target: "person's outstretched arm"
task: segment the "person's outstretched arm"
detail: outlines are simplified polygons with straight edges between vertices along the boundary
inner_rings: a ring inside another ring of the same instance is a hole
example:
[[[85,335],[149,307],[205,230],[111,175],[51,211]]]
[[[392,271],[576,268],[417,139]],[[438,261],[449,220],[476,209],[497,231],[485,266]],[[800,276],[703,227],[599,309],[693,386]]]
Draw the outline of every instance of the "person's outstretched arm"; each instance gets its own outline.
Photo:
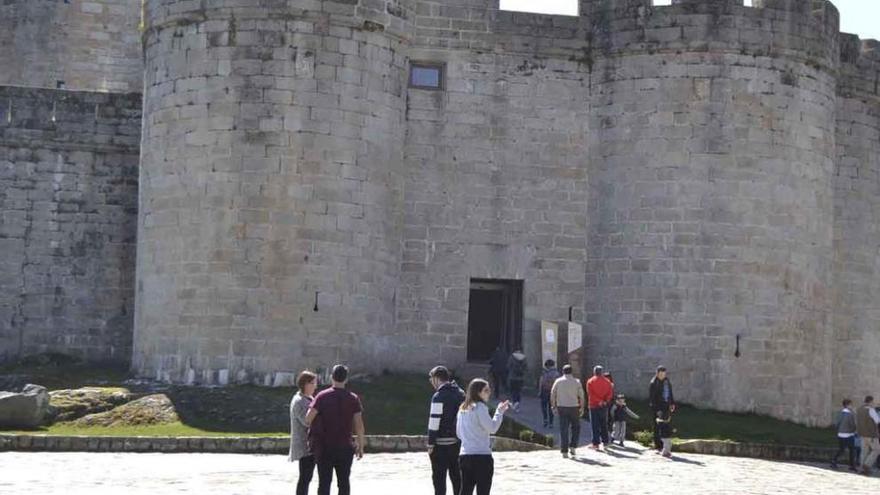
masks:
[[[501,405],[497,408],[494,417],[490,417],[488,409],[484,404],[483,407],[476,407],[474,413],[478,414],[476,415],[482,427],[491,434],[495,434],[500,428],[503,422],[504,413]]]

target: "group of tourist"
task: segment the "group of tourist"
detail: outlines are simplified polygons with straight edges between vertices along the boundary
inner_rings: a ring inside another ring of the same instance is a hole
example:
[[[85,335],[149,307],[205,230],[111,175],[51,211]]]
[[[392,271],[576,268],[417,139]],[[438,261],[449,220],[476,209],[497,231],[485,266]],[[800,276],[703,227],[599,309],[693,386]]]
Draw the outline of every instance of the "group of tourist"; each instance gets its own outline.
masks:
[[[431,398],[428,425],[428,448],[435,494],[445,495],[448,477],[455,495],[489,495],[495,468],[491,448],[491,436],[498,431],[508,410],[519,405],[526,367],[525,357],[514,354],[504,363],[512,400],[500,402],[492,415],[489,408],[493,385],[481,377],[471,380],[465,392],[456,384],[447,368],[438,365],[429,371],[429,380],[435,392]],[[297,495],[306,495],[316,467],[318,472],[318,495],[328,495],[335,474],[339,495],[350,495],[350,473],[354,458],[362,458],[366,444],[361,402],[357,396],[346,390],[349,371],[344,365],[335,365],[331,373],[332,386],[316,395],[317,375],[309,371],[300,372],[297,379],[298,390],[290,404],[291,438],[289,461],[299,463],[299,477],[296,489]],[[564,457],[576,454],[580,430],[580,419],[588,409],[593,432],[591,448],[600,450],[610,444],[609,423],[615,443],[624,444],[627,417],[639,418],[626,405],[626,398],[621,394],[615,395],[613,381],[601,366],[596,366],[585,387],[574,377],[571,365],[565,365],[560,375],[551,359],[547,360],[540,383],[545,424],[552,426],[554,417],[558,417],[561,431],[561,450]],[[675,407],[671,386],[664,367],[659,367],[650,387],[650,405],[655,414],[655,447],[666,456],[670,456],[671,434],[669,419]],[[492,378],[496,393],[503,382],[500,367],[493,370]]]
[[[848,451],[849,469],[854,472],[870,475],[873,468],[880,467],[880,415],[874,402],[874,398],[870,395],[865,397],[863,404],[854,411],[851,399],[844,399],[842,403],[843,407],[839,414],[836,426],[838,442],[838,449],[832,459],[832,467],[836,469],[839,458],[844,451]]]
[[[553,427],[554,417],[558,415],[561,441],[560,445],[562,456],[575,455],[580,435],[580,419],[588,411],[592,432],[591,449],[600,450],[608,446],[612,441],[623,447],[625,441],[628,418],[640,419],[627,405],[625,394],[615,393],[613,377],[600,366],[593,367],[593,374],[583,388],[579,379],[574,377],[571,365],[563,366],[561,377],[553,360],[547,360],[538,383],[541,400],[542,419],[545,427]],[[654,415],[654,447],[665,457],[671,457],[671,414],[676,409],[671,384],[666,375],[666,367],[659,366],[649,386],[649,405]]]

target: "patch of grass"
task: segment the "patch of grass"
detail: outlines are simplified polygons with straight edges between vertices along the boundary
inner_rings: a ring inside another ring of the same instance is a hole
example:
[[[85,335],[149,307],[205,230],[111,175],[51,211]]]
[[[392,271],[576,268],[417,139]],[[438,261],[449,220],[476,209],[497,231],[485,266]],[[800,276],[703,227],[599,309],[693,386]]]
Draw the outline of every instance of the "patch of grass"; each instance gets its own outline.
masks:
[[[9,431],[4,433],[39,435],[72,436],[101,436],[112,437],[135,436],[146,436],[155,437],[164,436],[179,437],[184,436],[207,437],[229,437],[233,436],[252,437],[262,437],[289,434],[285,432],[264,432],[260,433],[246,432],[229,432],[205,430],[186,425],[180,422],[160,425],[129,427],[82,427],[73,425],[69,423],[62,423],[34,430]]]
[[[286,435],[289,431],[289,403],[296,389],[241,386],[214,388],[171,386],[156,391],[141,389],[131,383],[128,387],[133,394],[164,393],[172,400],[181,422],[162,425],[131,427],[77,427],[65,422],[28,433],[37,434],[116,436],[140,435],[155,436],[255,436]],[[677,431],[676,439],[711,439],[742,442],[816,446],[827,446],[834,443],[834,431],[829,428],[811,428],[755,414],[730,414],[681,405],[673,416],[673,426]],[[368,434],[379,435],[396,434],[425,435],[430,398],[433,392],[425,374],[394,374],[378,375],[353,381],[348,387],[363,400],[365,422]],[[37,364],[0,368],[0,380],[25,377],[32,383],[38,383],[52,390],[90,386],[127,386],[122,383],[130,376],[126,370],[115,368],[97,368],[76,364]],[[645,401],[628,399],[628,404],[642,419],[631,422],[629,429],[633,433],[653,430],[653,419]],[[506,419],[499,434],[516,439],[525,428]]]
[[[676,431],[675,439],[681,440],[700,439],[708,439],[752,443],[796,445],[809,446],[828,446],[834,443],[835,434],[832,428],[814,428],[755,414],[747,414],[727,413],[696,408],[692,406],[679,404],[672,418],[672,424]],[[652,417],[646,401],[627,399],[628,406],[641,417],[631,422],[630,431],[637,432],[641,430],[653,431]]]
[[[115,367],[98,367],[81,364],[56,364],[52,363],[44,364],[37,362],[0,367],[0,383],[9,388],[21,387],[27,383],[34,383],[45,387],[50,390],[90,387],[122,386],[122,382],[131,377],[130,373],[125,368]]]
[[[367,433],[375,435],[426,435],[430,401],[434,391],[425,374],[385,374],[372,377],[367,381],[355,381],[350,384],[349,389],[361,397],[364,410],[364,419]]]

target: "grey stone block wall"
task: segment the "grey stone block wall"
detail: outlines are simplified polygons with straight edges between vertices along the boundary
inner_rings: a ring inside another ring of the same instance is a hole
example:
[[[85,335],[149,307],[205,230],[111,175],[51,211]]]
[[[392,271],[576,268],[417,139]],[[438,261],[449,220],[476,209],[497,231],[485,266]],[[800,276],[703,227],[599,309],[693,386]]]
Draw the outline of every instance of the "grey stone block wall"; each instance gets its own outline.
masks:
[[[523,345],[533,371],[540,370],[540,320],[566,320],[571,306],[579,320],[584,306],[584,274],[586,266],[587,175],[590,69],[582,59],[586,34],[580,19],[534,16],[495,11],[486,1],[453,6],[427,2],[420,5],[415,21],[416,34],[409,58],[444,63],[447,85],[442,92],[411,88],[408,92],[403,254],[397,311],[401,364],[411,368],[423,368],[439,361],[457,367],[465,363],[470,282],[472,278],[523,280]]]
[[[539,320],[569,317],[585,323],[586,363],[608,366],[623,392],[643,397],[651,370],[662,362],[671,368],[680,400],[726,410],[758,412],[810,424],[827,424],[839,398],[876,392],[878,337],[878,158],[880,154],[877,43],[838,34],[838,12],[829,1],[759,0],[680,0],[658,8],[649,0],[582,0],[580,16],[565,17],[498,11],[496,0],[148,0],[141,47],[138,1],[0,2],[0,68],[0,85],[82,88],[99,91],[145,90],[139,200],[135,203],[140,112],[137,95],[0,88],[0,242],[6,254],[0,264],[0,354],[6,359],[47,349],[124,362],[133,344],[132,368],[140,374],[179,382],[288,384],[298,369],[348,362],[361,370],[424,369],[440,361],[457,367],[465,362],[470,278],[518,279],[524,282],[524,348],[535,366],[539,360]],[[407,88],[410,61],[444,63],[443,91]],[[137,212],[137,288],[131,279],[135,208]],[[130,333],[134,289],[134,336]]]
[[[132,333],[138,150],[140,127],[140,94],[120,95],[0,86],[0,289],[0,362],[12,361],[24,355],[50,351],[67,353],[94,361],[129,363]]]
[[[141,15],[141,0],[2,0],[0,4],[0,85],[111,92],[140,92],[143,86],[139,24]]]
[[[843,35],[841,45],[841,71],[837,91],[837,157],[834,180],[835,194],[834,210],[835,226],[834,275],[835,283],[833,320],[837,347],[835,357],[833,399],[836,406],[844,397],[859,402],[866,395],[878,395],[877,385],[880,380],[880,365],[876,358],[880,350],[880,232],[880,95],[877,76],[880,71],[880,44],[875,40],[861,40],[851,35]]]
[[[401,247],[406,60],[403,50],[406,3],[330,1],[200,3],[153,0],[146,2],[146,83],[139,219],[138,282],[133,369],[161,379],[204,383],[251,382],[278,384],[292,379],[291,371],[346,361],[365,371],[393,367],[396,291]]]
[[[586,282],[588,361],[606,364],[614,373],[616,386],[630,394],[644,396],[655,365],[668,365],[681,400],[723,410],[753,412],[824,425],[830,418],[829,398],[833,342],[830,322],[832,233],[832,180],[835,155],[835,77],[837,35],[835,11],[818,20],[811,11],[788,10],[788,4],[766,2],[766,8],[746,8],[733,2],[683,2],[664,8],[607,11],[599,23],[598,50],[593,72],[588,265]]]

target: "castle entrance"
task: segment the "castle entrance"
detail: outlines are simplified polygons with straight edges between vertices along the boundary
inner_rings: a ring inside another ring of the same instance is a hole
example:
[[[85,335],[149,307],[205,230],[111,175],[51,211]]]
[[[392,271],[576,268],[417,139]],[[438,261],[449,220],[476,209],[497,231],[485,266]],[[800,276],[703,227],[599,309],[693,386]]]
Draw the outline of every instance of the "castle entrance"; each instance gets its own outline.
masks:
[[[468,321],[467,358],[469,362],[487,362],[493,352],[499,345],[507,354],[522,346],[522,296],[523,282],[519,280],[487,279],[471,279],[469,300]]]

